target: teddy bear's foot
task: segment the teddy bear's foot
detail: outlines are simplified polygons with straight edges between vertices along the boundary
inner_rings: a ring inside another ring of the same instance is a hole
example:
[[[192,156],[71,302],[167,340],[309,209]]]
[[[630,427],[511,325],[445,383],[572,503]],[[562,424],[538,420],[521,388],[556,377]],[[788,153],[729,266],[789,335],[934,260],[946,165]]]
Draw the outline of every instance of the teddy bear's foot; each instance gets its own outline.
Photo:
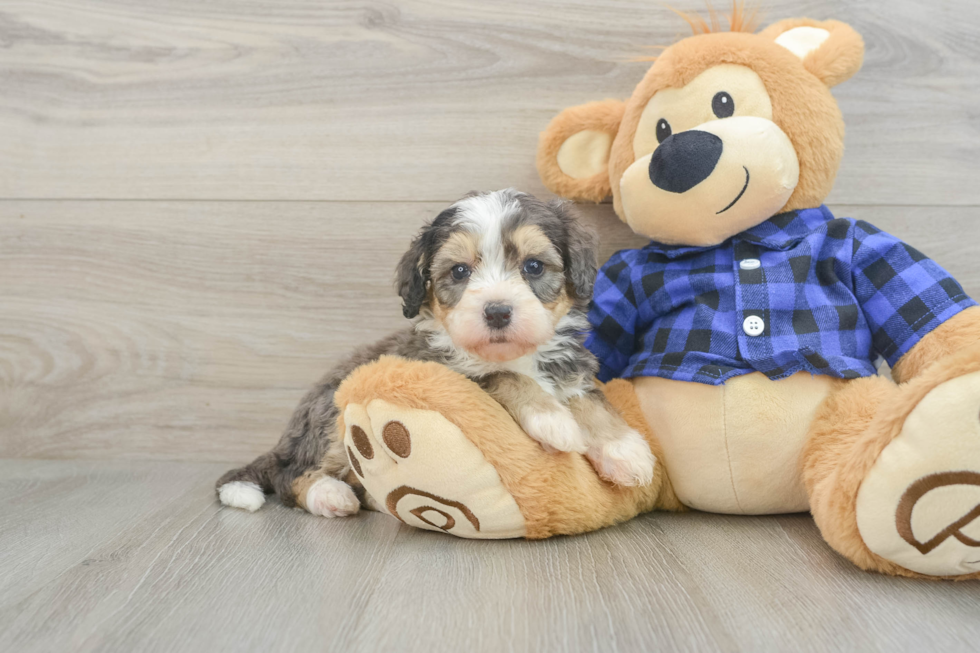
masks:
[[[960,576],[980,572],[980,371],[944,382],[932,389],[908,415],[898,435],[882,451],[861,484],[856,501],[857,526],[866,545],[873,553],[906,569],[930,576]]]
[[[583,455],[565,452],[548,452],[525,433],[497,401],[470,380],[439,364],[385,357],[356,369],[341,385],[335,396],[350,464],[374,504],[409,525],[468,538],[546,538],[554,535],[581,533],[612,525],[658,506],[672,511],[680,508],[659,463],[647,485],[624,487],[603,481]],[[631,384],[623,381],[607,384],[603,392],[629,425],[645,437],[656,455],[657,443],[648,431]]]
[[[374,399],[365,404],[349,403],[344,410],[345,442],[351,466],[378,507],[408,525],[467,538],[511,538],[526,536],[525,521],[512,495],[507,491],[495,469],[459,428],[436,411],[397,406],[380,399]]]

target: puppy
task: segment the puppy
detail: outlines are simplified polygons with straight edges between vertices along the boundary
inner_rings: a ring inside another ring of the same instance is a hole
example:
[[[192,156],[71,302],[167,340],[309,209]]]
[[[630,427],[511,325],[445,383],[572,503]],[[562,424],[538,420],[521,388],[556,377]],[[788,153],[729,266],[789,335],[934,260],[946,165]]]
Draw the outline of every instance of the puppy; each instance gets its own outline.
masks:
[[[529,195],[510,190],[468,195],[445,210],[419,233],[397,267],[396,282],[405,317],[416,320],[414,325],[358,352],[327,374],[301,401],[277,446],[245,467],[227,472],[215,485],[221,503],[254,511],[264,503],[265,494],[276,492],[286,506],[304,505],[310,512],[329,517],[354,514],[362,504],[375,508],[361,488],[347,485],[349,466],[341,434],[336,431],[338,412],[333,397],[342,380],[357,367],[386,355],[441,363],[477,382],[506,409],[526,433],[550,450],[584,453],[604,479],[620,485],[641,485],[651,482],[655,460],[643,436],[629,427],[595,386],[596,358],[582,345],[588,325],[585,315],[597,270],[596,237],[578,223],[564,203],[545,203]]]

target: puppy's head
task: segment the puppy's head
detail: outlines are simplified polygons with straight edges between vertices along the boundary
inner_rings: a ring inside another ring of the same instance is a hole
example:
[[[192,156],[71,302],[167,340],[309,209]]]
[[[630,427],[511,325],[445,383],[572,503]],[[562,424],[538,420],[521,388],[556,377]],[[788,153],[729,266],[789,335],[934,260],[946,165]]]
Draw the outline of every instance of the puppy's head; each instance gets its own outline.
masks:
[[[529,195],[510,190],[471,194],[449,207],[419,233],[398,266],[397,285],[406,318],[422,315],[450,336],[455,346],[489,362],[505,362],[529,354],[554,337],[556,325],[571,310],[583,310],[590,300],[597,267],[597,238],[572,216],[567,205],[560,202],[545,203]]]

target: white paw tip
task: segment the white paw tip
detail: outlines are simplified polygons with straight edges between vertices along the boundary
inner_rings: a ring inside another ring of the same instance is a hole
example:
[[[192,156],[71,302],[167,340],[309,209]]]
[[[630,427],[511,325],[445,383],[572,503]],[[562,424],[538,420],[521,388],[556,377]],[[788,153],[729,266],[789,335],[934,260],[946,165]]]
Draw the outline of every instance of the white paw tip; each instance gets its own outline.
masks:
[[[642,486],[652,483],[656,460],[647,443],[639,433],[632,431],[616,440],[594,448],[589,451],[588,456],[601,477],[618,485],[627,486]]]
[[[570,413],[557,412],[536,413],[528,417],[525,429],[529,436],[543,444],[546,449],[550,448],[559,451],[568,452],[585,453],[588,447],[580,427]]]
[[[232,481],[221,486],[219,490],[219,500],[223,505],[246,510],[250,512],[254,512],[260,508],[265,502],[265,495],[259,486],[254,483],[239,481]]]
[[[360,505],[358,500],[351,487],[345,482],[330,477],[326,477],[317,481],[308,489],[306,497],[306,506],[311,514],[327,517],[339,517],[352,515],[358,512]]]

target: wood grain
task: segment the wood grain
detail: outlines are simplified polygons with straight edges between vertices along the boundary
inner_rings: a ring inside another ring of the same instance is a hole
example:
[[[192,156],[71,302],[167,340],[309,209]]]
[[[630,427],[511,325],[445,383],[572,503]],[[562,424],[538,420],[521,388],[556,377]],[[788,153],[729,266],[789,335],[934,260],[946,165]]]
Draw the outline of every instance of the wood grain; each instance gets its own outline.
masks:
[[[117,457],[210,460],[241,459],[266,449],[275,439],[305,388],[354,348],[406,326],[392,284],[394,265],[421,224],[445,207],[441,204],[361,203],[312,203],[2,202],[0,210],[0,272],[0,400],[0,455],[24,457]],[[602,229],[605,256],[634,239],[619,221],[606,220]]]
[[[317,2],[308,1],[7,0],[0,10],[0,198],[450,200],[473,188],[517,186],[532,192],[542,191],[533,164],[538,132],[564,107],[609,97],[627,97],[648,67],[630,59],[653,52],[646,46],[668,44],[685,34],[686,25],[666,8],[646,0],[607,2],[436,0]],[[970,0],[880,3],[831,0],[772,0],[764,4],[767,22],[802,14],[851,22],[867,40],[864,71],[835,90],[848,124],[847,154],[832,199],[834,203],[980,205],[977,107],[980,103],[980,5]],[[703,0],[677,0],[671,5],[686,11],[704,10]]]
[[[653,514],[590,535],[541,541],[468,541],[406,527],[380,513],[329,521],[271,503],[255,514],[217,506],[211,485],[222,465],[193,463],[46,461],[0,461],[0,486],[6,498],[0,509],[0,649],[14,651],[227,651],[378,650],[559,651],[973,651],[980,629],[976,616],[980,587],[975,583],[935,583],[888,578],[859,571],[827,548],[808,515],[752,518],[701,514]]]
[[[306,388],[356,345],[369,343],[406,324],[390,281],[396,261],[419,226],[444,207],[437,203],[0,202],[0,457],[243,461],[270,448]],[[980,273],[975,244],[980,232],[980,209],[961,207],[842,207],[833,207],[838,214],[857,216],[910,241],[951,269],[971,295],[980,297]],[[609,205],[586,205],[581,212],[601,233],[603,260],[617,249],[643,243],[612,215]]]

